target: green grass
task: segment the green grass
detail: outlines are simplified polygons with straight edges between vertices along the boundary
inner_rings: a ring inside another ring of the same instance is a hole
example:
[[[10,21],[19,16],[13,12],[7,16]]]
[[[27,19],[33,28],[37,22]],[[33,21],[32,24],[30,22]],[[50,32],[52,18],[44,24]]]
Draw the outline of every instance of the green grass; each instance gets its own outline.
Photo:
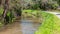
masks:
[[[36,34],[60,34],[60,19],[55,16],[55,15],[43,12],[40,12],[42,17],[43,17],[44,20],[43,21],[41,25],[35,33]]]

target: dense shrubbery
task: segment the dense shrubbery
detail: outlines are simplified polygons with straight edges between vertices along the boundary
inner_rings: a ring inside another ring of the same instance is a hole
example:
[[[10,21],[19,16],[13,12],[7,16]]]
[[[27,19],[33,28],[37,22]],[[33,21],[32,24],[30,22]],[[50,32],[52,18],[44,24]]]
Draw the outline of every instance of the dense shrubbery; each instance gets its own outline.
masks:
[[[15,9],[15,11],[14,11],[16,15],[14,15],[13,11],[8,11],[8,12],[5,18],[6,22],[6,24],[11,23],[13,22],[14,18],[17,18],[14,16],[21,16],[22,11],[20,10],[22,9]]]
[[[6,24],[13,22],[14,14],[13,13],[9,11],[6,16],[5,19],[6,20]]]
[[[21,9],[14,9],[14,11],[11,11],[10,10],[7,12],[6,17],[4,18],[4,20],[2,20],[3,18],[2,18],[2,14],[3,14],[3,8],[0,8],[0,22],[4,24],[12,23],[14,21],[14,18],[16,18],[15,16],[21,16]],[[15,12],[15,14],[17,14],[17,15],[14,15],[14,13],[13,12]],[[2,22],[2,21],[4,21]],[[4,23],[3,23],[4,22]]]
[[[53,9],[57,9],[59,5],[57,2],[58,1],[55,1],[51,0],[53,1],[48,0],[45,2],[44,2],[40,0],[39,2],[38,0],[38,4],[34,5],[37,9],[39,6],[39,8],[44,10]]]
[[[2,14],[3,14],[3,9],[0,9],[0,23],[2,23],[2,24],[8,24],[8,23],[11,23],[14,17],[13,13],[9,11],[3,21]],[[5,21],[5,22],[4,21]],[[4,23],[3,23],[4,22]]]

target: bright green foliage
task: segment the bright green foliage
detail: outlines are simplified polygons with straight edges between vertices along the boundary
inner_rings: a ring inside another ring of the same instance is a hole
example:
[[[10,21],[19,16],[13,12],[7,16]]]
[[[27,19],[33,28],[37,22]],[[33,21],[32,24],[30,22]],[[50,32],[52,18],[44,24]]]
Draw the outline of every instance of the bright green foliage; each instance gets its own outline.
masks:
[[[22,13],[24,13],[27,12],[29,16],[35,15],[36,17],[38,17],[37,15],[39,11],[40,12],[40,10],[23,10]],[[39,17],[41,17],[39,16]]]
[[[7,18],[8,22],[12,23],[10,22],[13,22],[14,14],[10,11],[9,11],[6,16],[6,20]]]
[[[60,19],[58,19],[55,15],[43,12],[40,12],[42,16],[44,19],[41,25],[35,33],[36,34],[59,34],[60,32],[60,26],[59,28],[60,24]]]
[[[0,15],[4,14],[3,13],[3,10],[5,9],[1,8],[0,9]]]

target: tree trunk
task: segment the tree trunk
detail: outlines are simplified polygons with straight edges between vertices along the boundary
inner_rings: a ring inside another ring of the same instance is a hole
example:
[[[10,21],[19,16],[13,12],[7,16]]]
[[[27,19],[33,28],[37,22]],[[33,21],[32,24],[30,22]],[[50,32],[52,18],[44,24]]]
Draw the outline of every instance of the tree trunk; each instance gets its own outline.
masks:
[[[10,0],[5,0],[4,8],[3,17],[4,19],[6,15],[6,14],[8,10],[9,5],[8,1]]]
[[[5,25],[7,24],[6,20],[6,16],[8,11],[9,4],[8,1],[10,0],[5,0],[4,7],[3,15],[1,16],[3,16],[3,20]]]

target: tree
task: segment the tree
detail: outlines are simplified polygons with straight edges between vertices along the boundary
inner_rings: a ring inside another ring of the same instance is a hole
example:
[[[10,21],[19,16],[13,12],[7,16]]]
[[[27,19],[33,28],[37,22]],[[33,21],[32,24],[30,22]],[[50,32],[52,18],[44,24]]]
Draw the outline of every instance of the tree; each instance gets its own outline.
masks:
[[[4,7],[3,16],[2,14],[3,18],[3,19],[5,23],[6,24],[5,20],[6,22],[6,15],[8,11],[9,6],[9,2],[8,4],[9,0],[5,0]]]
[[[5,0],[4,7],[3,18],[5,18],[9,5],[8,1],[9,3],[9,0]]]

